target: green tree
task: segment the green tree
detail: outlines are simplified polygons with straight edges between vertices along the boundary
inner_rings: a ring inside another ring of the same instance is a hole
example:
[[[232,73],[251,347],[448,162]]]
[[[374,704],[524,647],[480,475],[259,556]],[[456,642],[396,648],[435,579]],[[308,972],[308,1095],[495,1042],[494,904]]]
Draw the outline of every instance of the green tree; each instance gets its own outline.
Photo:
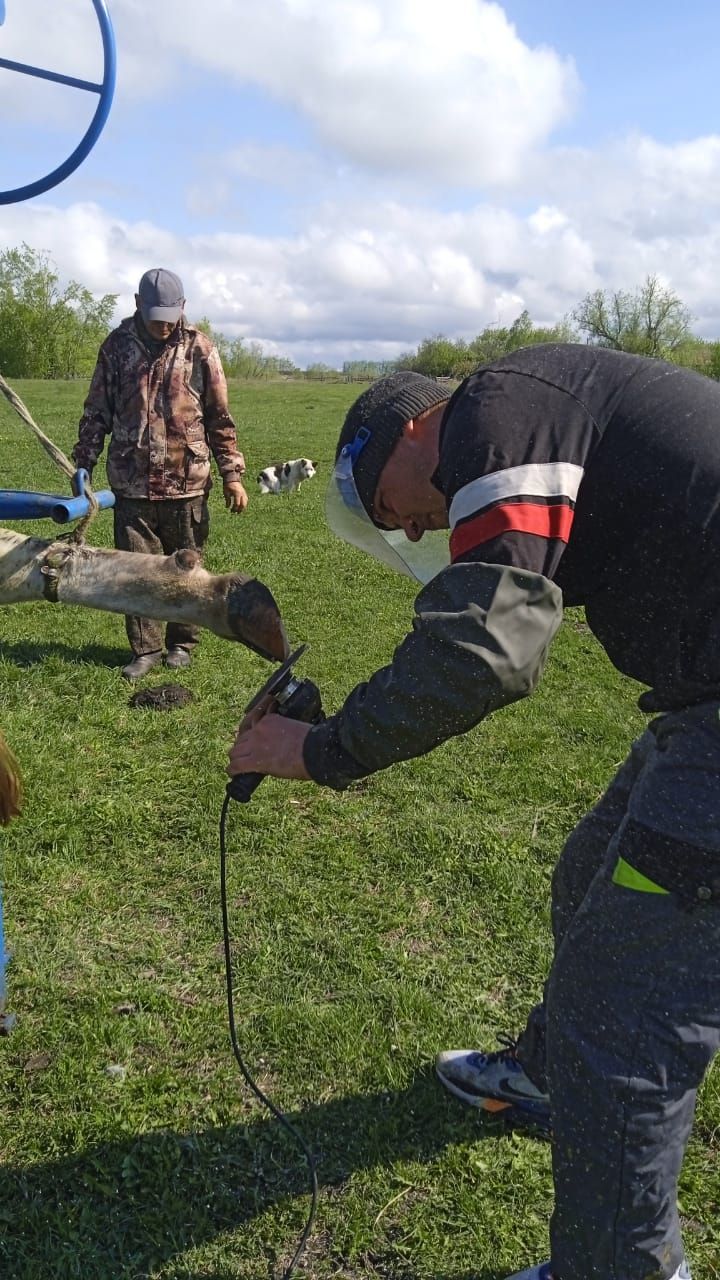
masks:
[[[633,353],[668,359],[690,336],[690,313],[676,294],[661,284],[655,275],[647,277],[643,285],[632,293],[620,290],[610,294],[599,290],[587,295],[574,314],[577,325],[591,343]]]
[[[449,377],[458,376],[458,369],[463,368],[467,360],[467,345],[462,339],[452,340],[440,334],[421,341],[416,355],[402,366],[429,377]]]
[[[88,289],[74,281],[61,288],[58,274],[47,254],[36,252],[24,243],[21,247],[0,252],[0,370],[10,377],[65,378],[89,375],[94,365],[98,348],[109,332],[117,295],[106,295],[98,302]]]
[[[690,335],[671,353],[672,362],[692,369],[716,380],[720,380],[720,341],[706,340]]]
[[[489,326],[470,342],[468,349],[473,361],[474,366],[496,359],[518,349],[542,343],[571,341],[576,336],[569,321],[564,320],[553,326],[540,326],[534,325],[526,309],[508,327]]]
[[[196,326],[209,337],[218,350],[226,376],[231,377],[253,379],[292,375],[300,372],[290,359],[283,357],[265,355],[261,343],[251,342],[247,346],[242,338],[231,339],[212,327],[207,317],[203,317]]]
[[[351,360],[343,362],[342,373],[346,381],[371,381],[394,371],[399,367],[397,361],[375,361],[368,359],[364,360]]]
[[[423,340],[415,353],[404,353],[395,363],[395,368],[412,370],[436,378],[448,377],[460,379],[466,376],[480,365],[498,358],[520,348],[540,343],[572,341],[576,336],[569,321],[565,320],[550,328],[534,325],[526,309],[508,327],[489,326],[469,342],[462,339],[451,339],[438,335]]]
[[[305,379],[313,381],[326,381],[339,378],[339,374],[337,370],[326,364],[321,362],[317,362],[307,366],[305,372]]]
[[[199,330],[206,334],[218,351],[226,373],[229,373],[228,367],[230,344],[226,336],[220,332],[213,329],[209,320],[207,317],[203,317],[197,322],[196,326]]]

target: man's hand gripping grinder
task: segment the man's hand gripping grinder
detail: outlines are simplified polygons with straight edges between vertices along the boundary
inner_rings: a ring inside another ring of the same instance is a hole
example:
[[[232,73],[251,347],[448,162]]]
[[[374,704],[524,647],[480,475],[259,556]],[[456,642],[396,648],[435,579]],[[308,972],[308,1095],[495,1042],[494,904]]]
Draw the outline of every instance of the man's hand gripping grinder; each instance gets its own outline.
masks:
[[[319,690],[310,679],[296,679],[292,668],[308,647],[302,644],[270,678],[252,699],[244,711],[246,715],[256,708],[265,698],[272,698],[276,704],[273,710],[275,714],[310,724],[320,723],[324,718]],[[234,775],[227,785],[227,796],[242,803],[248,802],[265,775],[253,772]]]

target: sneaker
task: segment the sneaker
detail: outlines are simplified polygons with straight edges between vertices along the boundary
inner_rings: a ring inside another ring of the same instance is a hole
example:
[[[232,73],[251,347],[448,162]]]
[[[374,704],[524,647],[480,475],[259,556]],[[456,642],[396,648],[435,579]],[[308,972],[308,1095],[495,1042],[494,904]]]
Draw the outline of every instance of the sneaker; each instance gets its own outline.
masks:
[[[165,660],[166,666],[177,669],[189,666],[191,659],[190,652],[185,648],[181,646],[173,646],[168,651]]]
[[[553,1280],[553,1274],[550,1268],[550,1263],[544,1263],[515,1274],[506,1280]],[[683,1260],[678,1269],[670,1278],[670,1280],[691,1280],[691,1274],[687,1261]]]
[[[509,1041],[501,1050],[490,1053],[467,1050],[454,1050],[442,1052],[436,1058],[436,1073],[442,1084],[453,1094],[469,1105],[494,1113],[505,1113],[504,1118],[529,1121],[543,1128],[550,1129],[550,1107],[548,1095],[543,1093],[532,1083],[517,1059],[514,1042]]]
[[[128,680],[135,680],[144,677],[155,666],[161,661],[162,654],[160,650],[135,656],[132,661],[123,668],[121,673],[124,678]]]

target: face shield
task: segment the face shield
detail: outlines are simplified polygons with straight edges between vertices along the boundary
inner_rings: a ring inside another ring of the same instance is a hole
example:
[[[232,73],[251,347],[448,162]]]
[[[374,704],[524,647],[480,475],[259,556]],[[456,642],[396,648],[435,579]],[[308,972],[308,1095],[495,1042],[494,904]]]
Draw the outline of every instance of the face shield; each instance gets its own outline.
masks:
[[[343,448],[338,458],[328,486],[326,498],[326,516],[328,524],[335,535],[395,570],[426,584],[450,563],[448,533],[442,530],[426,532],[418,542],[409,541],[403,530],[384,530],[374,524],[367,513],[356,487],[353,471],[355,461],[370,437],[369,431],[363,427],[358,432],[354,440]]]

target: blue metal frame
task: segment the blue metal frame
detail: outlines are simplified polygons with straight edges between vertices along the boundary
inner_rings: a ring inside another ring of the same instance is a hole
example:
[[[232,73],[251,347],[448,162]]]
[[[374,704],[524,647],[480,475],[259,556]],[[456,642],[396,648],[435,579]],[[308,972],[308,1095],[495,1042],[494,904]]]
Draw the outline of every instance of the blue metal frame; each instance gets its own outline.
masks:
[[[99,95],[98,105],[87,131],[76,148],[64,162],[44,178],[16,189],[0,192],[0,205],[15,203],[34,198],[63,181],[81,164],[95,145],[106,122],[113,99],[116,77],[116,49],[113,30],[105,0],[92,0],[102,37],[103,51],[103,81],[97,84],[0,58],[1,68],[63,84]],[[84,487],[88,479],[87,472],[79,471],[74,478],[75,497],[68,499],[58,495],[36,495],[0,490],[0,518],[22,519],[49,516],[58,523],[65,523],[87,514],[90,505]],[[2,895],[2,883],[0,879],[0,1034],[8,1034],[15,1021],[14,1015],[6,1013],[6,965],[9,957],[5,947]],[[100,508],[114,506],[114,495],[106,490],[95,495]],[[5,21],[6,15],[5,0],[0,0],[0,28]]]
[[[95,145],[106,122],[113,99],[116,77],[116,49],[114,35],[105,0],[92,0],[102,35],[104,65],[102,83],[98,84],[1,58],[0,67],[6,69],[67,85],[99,94],[99,101],[91,123],[81,141],[68,158],[53,171],[37,181],[12,190],[0,192],[0,205],[18,202],[34,198],[63,181],[81,164]],[[5,19],[5,0],[0,0],[0,27]]]

